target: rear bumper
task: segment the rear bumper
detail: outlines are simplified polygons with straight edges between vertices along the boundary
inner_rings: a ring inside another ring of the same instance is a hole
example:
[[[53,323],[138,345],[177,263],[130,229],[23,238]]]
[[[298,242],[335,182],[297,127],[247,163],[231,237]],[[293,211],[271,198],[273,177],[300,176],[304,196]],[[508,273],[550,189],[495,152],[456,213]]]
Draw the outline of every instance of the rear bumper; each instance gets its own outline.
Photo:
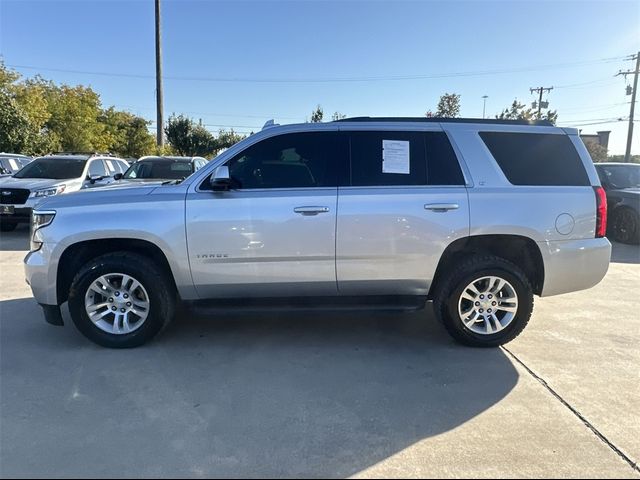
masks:
[[[551,296],[590,288],[598,284],[607,273],[611,256],[611,243],[605,238],[596,238],[592,239],[538,242],[543,259],[545,271],[544,284],[541,296]]]

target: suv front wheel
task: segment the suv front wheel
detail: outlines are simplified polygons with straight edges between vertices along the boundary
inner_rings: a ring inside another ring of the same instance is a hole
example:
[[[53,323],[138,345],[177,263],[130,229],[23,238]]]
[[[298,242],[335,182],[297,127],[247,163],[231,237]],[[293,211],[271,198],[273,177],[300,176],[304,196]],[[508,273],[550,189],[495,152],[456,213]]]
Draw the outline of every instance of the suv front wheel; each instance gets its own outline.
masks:
[[[491,255],[478,255],[467,258],[445,275],[434,299],[435,311],[452,337],[462,344],[477,347],[495,347],[505,344],[517,337],[527,325],[533,309],[533,292],[529,280],[520,268],[508,261]]]
[[[173,317],[175,306],[175,295],[172,287],[165,274],[149,258],[129,252],[116,252],[103,255],[87,263],[74,278],[69,295],[69,307],[72,319],[79,330],[88,338],[99,345],[112,348],[127,348],[141,345],[157,335]]]

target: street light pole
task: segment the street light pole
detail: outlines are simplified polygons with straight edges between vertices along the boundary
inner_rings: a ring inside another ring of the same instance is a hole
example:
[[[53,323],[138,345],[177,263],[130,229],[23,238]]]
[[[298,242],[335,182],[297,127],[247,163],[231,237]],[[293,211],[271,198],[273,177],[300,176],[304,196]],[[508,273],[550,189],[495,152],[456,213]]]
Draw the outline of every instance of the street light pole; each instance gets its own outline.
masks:
[[[163,147],[164,143],[163,118],[163,96],[162,73],[161,31],[160,10],[160,0],[155,0],[155,36],[156,58],[156,93],[157,115],[157,147]]]
[[[488,97],[488,95],[484,95],[482,96],[483,100],[483,117],[481,118],[485,119],[486,103],[486,101]]]

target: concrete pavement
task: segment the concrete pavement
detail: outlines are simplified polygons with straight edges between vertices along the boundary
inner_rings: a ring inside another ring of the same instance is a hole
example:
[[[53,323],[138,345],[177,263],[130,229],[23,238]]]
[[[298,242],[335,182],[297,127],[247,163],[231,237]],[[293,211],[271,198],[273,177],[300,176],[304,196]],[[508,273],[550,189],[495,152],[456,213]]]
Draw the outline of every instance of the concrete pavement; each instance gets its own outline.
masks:
[[[478,350],[459,347],[425,314],[266,315],[226,315],[207,319],[186,311],[158,340],[142,348],[125,351],[106,350],[89,343],[69,324],[62,329],[46,325],[23,280],[21,263],[27,243],[26,229],[0,237],[0,477],[54,476],[329,477],[611,477],[640,478],[640,472],[629,464],[640,460],[640,358],[638,316],[640,309],[640,249],[616,245],[610,272],[602,284],[586,292],[536,300],[534,316],[527,330],[504,350]]]

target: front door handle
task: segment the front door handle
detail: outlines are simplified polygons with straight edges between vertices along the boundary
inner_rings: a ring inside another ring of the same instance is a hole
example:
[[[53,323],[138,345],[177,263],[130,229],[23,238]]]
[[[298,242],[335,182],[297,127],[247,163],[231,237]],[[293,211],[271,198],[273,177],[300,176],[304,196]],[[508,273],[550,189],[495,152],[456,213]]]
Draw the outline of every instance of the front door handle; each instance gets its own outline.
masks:
[[[329,212],[329,207],[323,206],[302,206],[294,208],[294,212],[302,215],[309,216],[317,215],[320,213],[325,213]]]
[[[459,205],[455,203],[436,203],[432,204],[425,204],[424,207],[427,211],[428,210],[436,212],[445,212],[451,210],[455,210],[459,208]]]

